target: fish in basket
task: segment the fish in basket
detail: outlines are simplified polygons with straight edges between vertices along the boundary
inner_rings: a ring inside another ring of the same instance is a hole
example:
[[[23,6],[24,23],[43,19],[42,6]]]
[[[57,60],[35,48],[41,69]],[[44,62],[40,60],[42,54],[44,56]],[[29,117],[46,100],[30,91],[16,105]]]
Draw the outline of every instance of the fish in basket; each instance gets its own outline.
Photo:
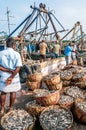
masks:
[[[39,120],[41,125],[43,129],[44,130],[67,130],[72,126],[73,122],[73,117],[71,111],[67,109],[63,108],[59,106],[50,106],[46,108],[45,108],[40,115]]]
[[[24,110],[17,109],[19,110],[13,110],[4,115],[1,119],[1,125],[3,129],[4,130],[32,130],[35,124],[35,117],[34,117],[30,114],[28,113]]]
[[[60,82],[60,74],[58,73],[53,73],[49,75],[44,77],[43,80],[49,88],[50,86],[52,90],[52,86],[58,85]]]
[[[60,76],[62,81],[69,80],[71,80],[73,75],[72,76],[72,72],[68,70],[65,70],[60,72]]]
[[[60,93],[59,90],[54,90],[50,91],[45,89],[37,89],[33,91],[34,95],[35,98],[37,102],[44,106],[54,105],[58,103],[60,97]]]
[[[76,86],[71,86],[66,88],[65,88],[63,93],[65,93],[65,94],[70,96],[74,98],[75,99],[80,98],[85,99],[85,95],[84,91]]]
[[[59,105],[65,108],[70,109],[72,108],[74,102],[74,98],[70,96],[62,94],[60,97],[60,99],[58,103]]]

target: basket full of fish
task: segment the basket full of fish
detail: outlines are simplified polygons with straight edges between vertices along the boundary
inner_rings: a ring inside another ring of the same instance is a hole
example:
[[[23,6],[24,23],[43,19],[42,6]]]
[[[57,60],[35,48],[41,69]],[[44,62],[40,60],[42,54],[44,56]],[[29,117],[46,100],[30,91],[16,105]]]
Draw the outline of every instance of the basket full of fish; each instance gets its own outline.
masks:
[[[68,80],[68,81],[72,79],[72,75],[73,76],[71,71],[67,70],[62,71],[60,72],[60,76],[62,81]]]
[[[83,67],[74,65],[69,65],[65,66],[62,70],[68,70],[72,72],[72,74],[75,74],[80,73],[84,71]]]
[[[61,96],[60,94],[60,99],[58,103],[61,107],[65,108],[69,109],[67,108],[71,109],[73,105],[74,101],[74,98],[70,96],[63,94]]]
[[[72,126],[73,122],[73,117],[71,111],[67,109],[63,108],[59,106],[50,106],[46,108],[45,108],[40,115],[39,120],[41,125],[43,129],[44,130],[67,130]]]
[[[83,72],[79,73],[73,76],[72,81],[77,82],[85,82],[86,80],[86,72]]]
[[[60,81],[60,75],[57,71],[57,73],[53,73],[49,75],[44,77],[43,80],[46,84],[49,89],[52,90],[57,90],[62,88],[62,83]]]
[[[32,130],[35,124],[35,117],[32,116],[32,115],[28,113],[24,110],[17,109],[19,110],[14,110],[9,112],[2,117],[1,120],[1,125],[4,130]]]
[[[26,110],[30,113],[35,116],[37,116],[43,111],[45,107],[40,104],[35,101],[37,100],[32,100],[34,101],[29,101],[26,105]]]
[[[27,85],[31,90],[38,89],[41,87],[42,75],[41,73],[33,73],[35,74],[31,74],[27,76],[27,80],[26,83]]]
[[[65,93],[65,94],[70,96],[74,98],[75,99],[79,98],[84,99],[85,99],[85,92],[81,89],[76,86],[72,86],[65,88],[63,93]]]
[[[50,91],[45,89],[37,89],[33,91],[34,95],[35,98],[37,102],[44,106],[55,105],[58,103],[60,97],[60,93],[59,90],[54,90]]]
[[[74,84],[77,86],[82,89],[86,89],[86,81],[84,82],[75,82]]]
[[[80,99],[76,99],[76,101],[75,101],[73,110],[74,116],[80,123],[82,123],[86,124],[86,100]]]

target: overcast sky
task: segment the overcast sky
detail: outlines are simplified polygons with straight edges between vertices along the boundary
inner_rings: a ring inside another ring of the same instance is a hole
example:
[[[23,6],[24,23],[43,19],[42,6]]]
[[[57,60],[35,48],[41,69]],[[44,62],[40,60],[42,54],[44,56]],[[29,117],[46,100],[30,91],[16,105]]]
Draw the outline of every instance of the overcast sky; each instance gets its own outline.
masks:
[[[34,5],[34,1],[36,6],[38,6],[41,2],[46,4],[46,7],[50,9],[50,10],[54,10],[55,11],[55,15],[57,18],[65,28],[65,29],[69,29],[70,30],[74,25],[77,21],[81,21],[80,22],[83,28],[83,30],[86,34],[86,0],[0,0],[0,32],[3,31],[8,32],[7,21],[3,21],[6,20],[7,20],[6,12],[7,10],[7,6],[10,11],[10,16],[14,16],[15,17],[10,17],[10,23],[12,24],[16,24],[10,26],[11,32],[26,18],[31,11],[30,6],[30,5]]]

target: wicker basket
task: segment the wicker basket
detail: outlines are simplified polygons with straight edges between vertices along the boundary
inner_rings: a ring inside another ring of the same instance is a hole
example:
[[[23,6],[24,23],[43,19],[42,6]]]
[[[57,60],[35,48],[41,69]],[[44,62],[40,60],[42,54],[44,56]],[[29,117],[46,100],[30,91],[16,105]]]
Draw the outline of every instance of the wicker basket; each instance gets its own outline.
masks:
[[[63,70],[65,71],[61,71],[60,74],[61,80],[63,81],[67,80],[67,81],[71,80],[73,75],[72,76],[72,72],[68,70]]]
[[[52,87],[54,85],[58,84],[60,81],[60,75],[58,74],[59,75],[56,74],[52,74],[54,75],[46,76],[43,80],[46,84],[48,86]]]
[[[27,79],[30,81],[32,81],[36,82],[36,81],[40,82],[42,79],[42,74],[40,73],[36,73],[28,75]]]
[[[65,88],[64,87],[63,93],[74,98],[75,99],[79,98],[84,99],[85,99],[85,92],[78,87],[76,86],[70,86]]]
[[[13,112],[11,111],[9,112],[2,117],[1,120],[1,125],[3,129],[4,130],[9,130],[3,127],[4,122],[8,116]],[[33,128],[35,124],[36,119],[34,115],[33,117],[34,121],[33,124],[29,125],[31,126],[25,129],[26,130],[33,130]]]
[[[86,82],[76,82],[75,85],[82,89],[86,89]]]
[[[47,86],[49,90],[57,90],[61,91],[62,89],[62,82],[58,82],[60,83],[54,85],[48,86]]]
[[[60,98],[59,102],[57,103],[62,107],[67,109],[71,109],[73,105],[74,101],[74,98],[73,98],[67,95],[61,95]],[[61,100],[61,96],[64,96],[62,97],[63,99],[62,100],[64,101],[60,101]],[[71,98],[71,100],[68,100],[68,97],[70,99]]]
[[[41,85],[41,82],[31,81],[28,80],[26,83],[28,87],[32,90],[39,89]]]
[[[69,86],[71,83],[71,81],[66,81],[66,80],[62,82],[63,86]]]
[[[77,65],[77,67],[69,69],[69,71],[71,71],[73,75],[76,74],[80,73],[84,71],[82,67],[78,67]]]
[[[60,110],[62,109],[65,110],[65,112],[68,112],[70,114],[70,117],[71,117],[71,122],[70,125],[65,129],[64,130],[69,130],[72,127],[73,124],[73,117],[72,114],[70,110],[61,107],[57,105],[53,105],[46,108],[41,113],[39,118],[40,124],[42,126],[43,130],[50,130],[47,128],[45,127],[45,125],[41,122],[41,117],[45,113],[49,111],[51,111],[53,113],[53,112],[55,110],[55,111],[58,111],[59,108]],[[57,130],[60,130],[57,128]],[[58,120],[58,117],[57,117]],[[49,122],[50,122],[50,119]],[[54,121],[54,119],[53,120]],[[52,129],[53,130],[53,128]],[[56,117],[55,118],[56,118]],[[56,119],[55,119],[56,120]],[[55,123],[56,124],[56,123]],[[65,124],[64,124],[65,125]],[[62,130],[62,129],[61,130]]]
[[[27,112],[31,113],[32,115],[36,116],[40,115],[40,113],[46,108],[43,106],[39,105],[37,106],[32,104],[27,107],[29,108],[26,108]]]
[[[44,106],[55,105],[58,103],[60,97],[60,93],[59,90],[57,90],[52,93],[48,94],[45,96],[35,96],[35,91],[37,91],[41,93],[40,89],[38,90],[34,90],[34,95],[37,102]]]
[[[77,74],[73,76],[72,81],[79,82],[85,82],[86,80],[86,71],[85,73],[83,72],[78,74]]]
[[[86,110],[85,112],[78,106],[77,107],[77,103],[81,103],[85,102],[86,104],[86,100],[80,99],[76,99],[74,104],[73,111],[74,116],[77,120],[77,121],[81,123],[86,124]],[[85,111],[86,109],[86,108],[85,106]]]
[[[83,72],[85,70],[80,66],[72,65],[68,65],[66,66],[65,66],[63,70],[68,70],[72,72],[72,74],[75,74]]]

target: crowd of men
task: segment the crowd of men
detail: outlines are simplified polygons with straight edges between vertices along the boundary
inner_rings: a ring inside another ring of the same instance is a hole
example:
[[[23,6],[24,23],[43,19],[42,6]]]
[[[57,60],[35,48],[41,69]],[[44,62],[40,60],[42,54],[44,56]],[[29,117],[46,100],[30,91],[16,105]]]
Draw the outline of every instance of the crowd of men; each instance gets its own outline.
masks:
[[[61,50],[61,45],[59,41],[58,40],[54,43],[51,43],[47,44],[45,40],[43,40],[38,44],[30,43],[27,47],[24,43],[22,51],[23,56],[22,54],[23,59],[27,59],[26,58],[27,53],[31,54],[29,55],[34,54],[39,54],[40,59],[40,63],[41,62],[47,61],[46,60],[47,55],[49,55],[49,58],[57,58],[62,55]],[[79,55],[79,52],[77,51],[77,47],[75,43],[75,41],[71,41],[64,49],[63,55],[65,55],[66,66],[67,65],[72,63],[72,61],[76,61],[77,59],[77,55]]]

